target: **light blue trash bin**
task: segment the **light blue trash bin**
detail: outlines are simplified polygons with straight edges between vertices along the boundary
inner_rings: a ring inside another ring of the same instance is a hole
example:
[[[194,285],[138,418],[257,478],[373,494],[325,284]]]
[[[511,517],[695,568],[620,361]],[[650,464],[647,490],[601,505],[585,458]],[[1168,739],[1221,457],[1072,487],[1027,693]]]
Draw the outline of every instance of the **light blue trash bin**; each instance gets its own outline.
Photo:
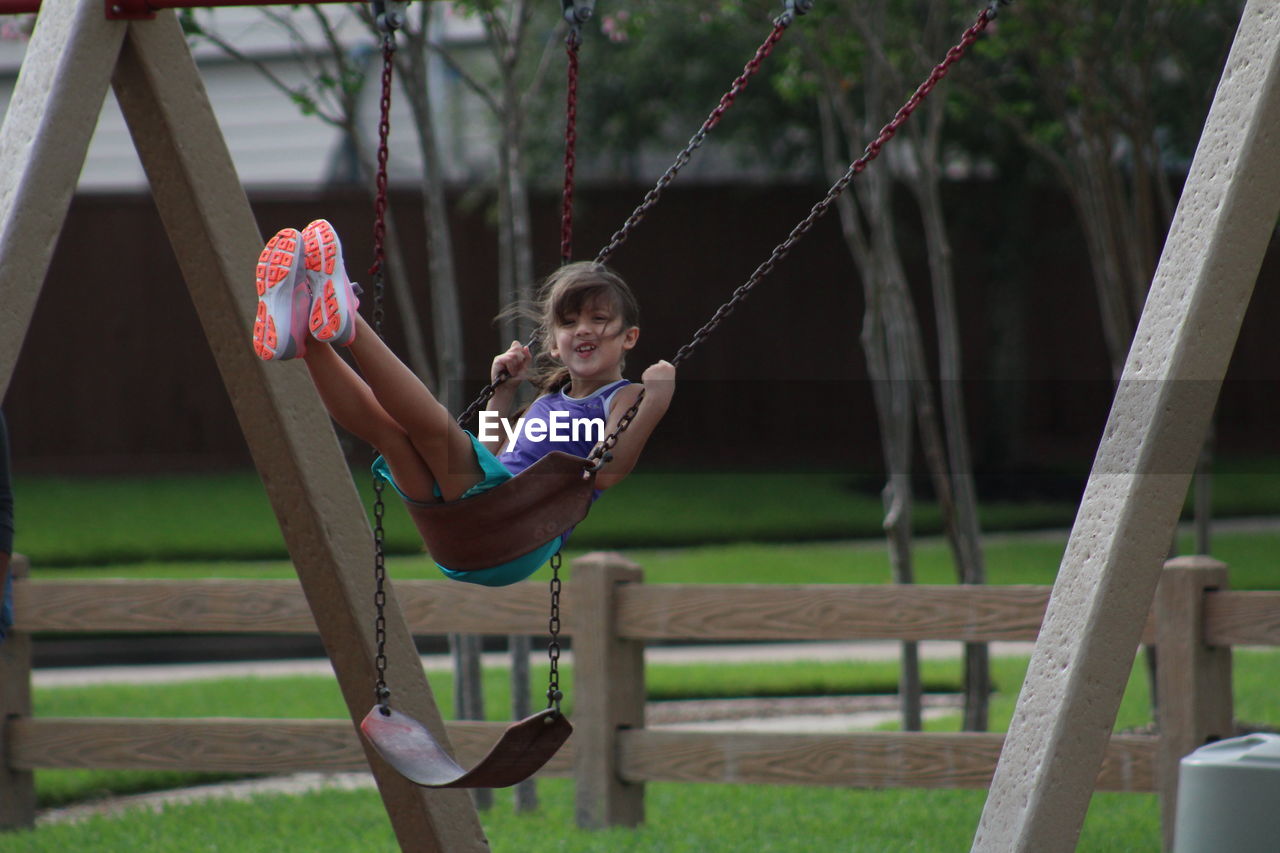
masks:
[[[1175,829],[1174,853],[1275,853],[1280,850],[1280,734],[1254,734],[1208,744],[1185,757],[1180,761]]]

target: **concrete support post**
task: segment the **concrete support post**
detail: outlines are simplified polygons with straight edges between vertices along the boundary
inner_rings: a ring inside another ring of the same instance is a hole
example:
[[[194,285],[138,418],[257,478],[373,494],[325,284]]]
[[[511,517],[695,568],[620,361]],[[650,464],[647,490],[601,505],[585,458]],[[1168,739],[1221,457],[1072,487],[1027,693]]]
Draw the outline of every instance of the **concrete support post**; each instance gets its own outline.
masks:
[[[193,301],[281,529],[352,719],[357,723],[374,704],[373,545],[369,525],[325,411],[303,364],[264,364],[253,355],[249,340],[256,297],[250,281],[263,242],[175,14],[165,11],[151,21],[131,22],[112,82]],[[486,851],[489,845],[465,790],[423,790],[395,772],[365,744],[372,770],[401,849],[408,851]],[[448,737],[393,591],[389,589],[386,606],[388,678],[396,707],[421,721],[447,749]]]
[[[976,833],[973,850],[988,853],[1054,853],[1075,848],[1163,562],[1280,207],[1280,17],[1275,0],[1249,0],[1208,116],[1131,348]]]
[[[126,30],[126,23],[105,19],[101,0],[49,0],[38,18],[0,132],[0,399],[4,398],[68,210]]]

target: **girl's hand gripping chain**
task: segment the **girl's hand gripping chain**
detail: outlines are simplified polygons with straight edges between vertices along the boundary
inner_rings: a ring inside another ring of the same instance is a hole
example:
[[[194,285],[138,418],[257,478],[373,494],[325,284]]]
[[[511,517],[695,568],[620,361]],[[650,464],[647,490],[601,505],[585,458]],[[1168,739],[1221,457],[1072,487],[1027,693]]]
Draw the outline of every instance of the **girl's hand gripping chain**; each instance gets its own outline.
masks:
[[[491,368],[491,381],[496,381],[498,376],[504,372],[508,375],[508,379],[504,386],[508,384],[514,387],[527,378],[528,371],[533,362],[533,358],[529,348],[518,341],[513,341],[508,350],[494,358]]]
[[[659,406],[664,412],[674,393],[676,367],[666,360],[661,360],[646,369],[642,374],[641,381],[645,388],[645,404],[653,403]]]

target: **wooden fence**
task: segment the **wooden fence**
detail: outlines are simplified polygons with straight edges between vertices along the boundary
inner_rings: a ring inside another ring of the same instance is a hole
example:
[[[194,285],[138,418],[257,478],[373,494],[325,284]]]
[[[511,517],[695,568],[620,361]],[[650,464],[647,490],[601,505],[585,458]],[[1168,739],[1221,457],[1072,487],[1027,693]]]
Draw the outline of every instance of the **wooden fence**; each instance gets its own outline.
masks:
[[[643,585],[641,571],[616,554],[593,554],[576,560],[562,598],[563,631],[574,639],[575,734],[543,775],[576,777],[578,824],[587,827],[634,825],[643,819],[644,783],[651,781],[710,782],[868,787],[983,788],[990,782],[1004,737],[997,733],[752,734],[649,730],[644,725],[644,646],[647,641],[947,640],[971,642],[1035,640],[1050,588],[1021,586]],[[316,627],[295,581],[137,581],[35,582],[19,578],[16,587],[16,634],[0,651],[0,711],[6,717],[0,747],[0,827],[29,825],[35,815],[31,771],[46,768],[178,769],[221,772],[343,771],[367,767],[350,720],[82,719],[32,717],[30,701],[30,637],[34,633],[311,633]],[[1226,566],[1206,558],[1179,558],[1168,563],[1142,640],[1157,647],[1160,735],[1114,735],[1097,781],[1098,790],[1160,793],[1167,844],[1172,827],[1178,761],[1202,743],[1232,735],[1231,645],[1280,645],[1280,592],[1228,592]],[[496,589],[437,582],[399,582],[395,594],[415,634],[473,633],[541,635],[546,628],[547,593],[543,584],[529,583]],[[447,728],[461,763],[475,761],[502,729],[502,723],[453,722]]]

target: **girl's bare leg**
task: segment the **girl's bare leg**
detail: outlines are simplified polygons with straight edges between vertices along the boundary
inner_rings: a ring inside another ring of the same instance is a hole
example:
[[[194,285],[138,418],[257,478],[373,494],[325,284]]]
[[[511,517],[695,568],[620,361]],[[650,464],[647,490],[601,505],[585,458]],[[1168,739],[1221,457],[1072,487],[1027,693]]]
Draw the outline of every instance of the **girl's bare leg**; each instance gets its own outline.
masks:
[[[431,501],[436,480],[430,467],[415,449],[406,432],[379,403],[367,384],[330,346],[312,341],[304,358],[315,385],[329,413],[342,427],[376,448],[386,460],[399,487],[411,498],[425,502]]]
[[[356,315],[356,337],[349,347],[369,388],[388,415],[403,428],[414,448],[432,472],[446,501],[454,499],[484,478],[476,458],[471,440],[444,407],[373,331],[362,317]]]

